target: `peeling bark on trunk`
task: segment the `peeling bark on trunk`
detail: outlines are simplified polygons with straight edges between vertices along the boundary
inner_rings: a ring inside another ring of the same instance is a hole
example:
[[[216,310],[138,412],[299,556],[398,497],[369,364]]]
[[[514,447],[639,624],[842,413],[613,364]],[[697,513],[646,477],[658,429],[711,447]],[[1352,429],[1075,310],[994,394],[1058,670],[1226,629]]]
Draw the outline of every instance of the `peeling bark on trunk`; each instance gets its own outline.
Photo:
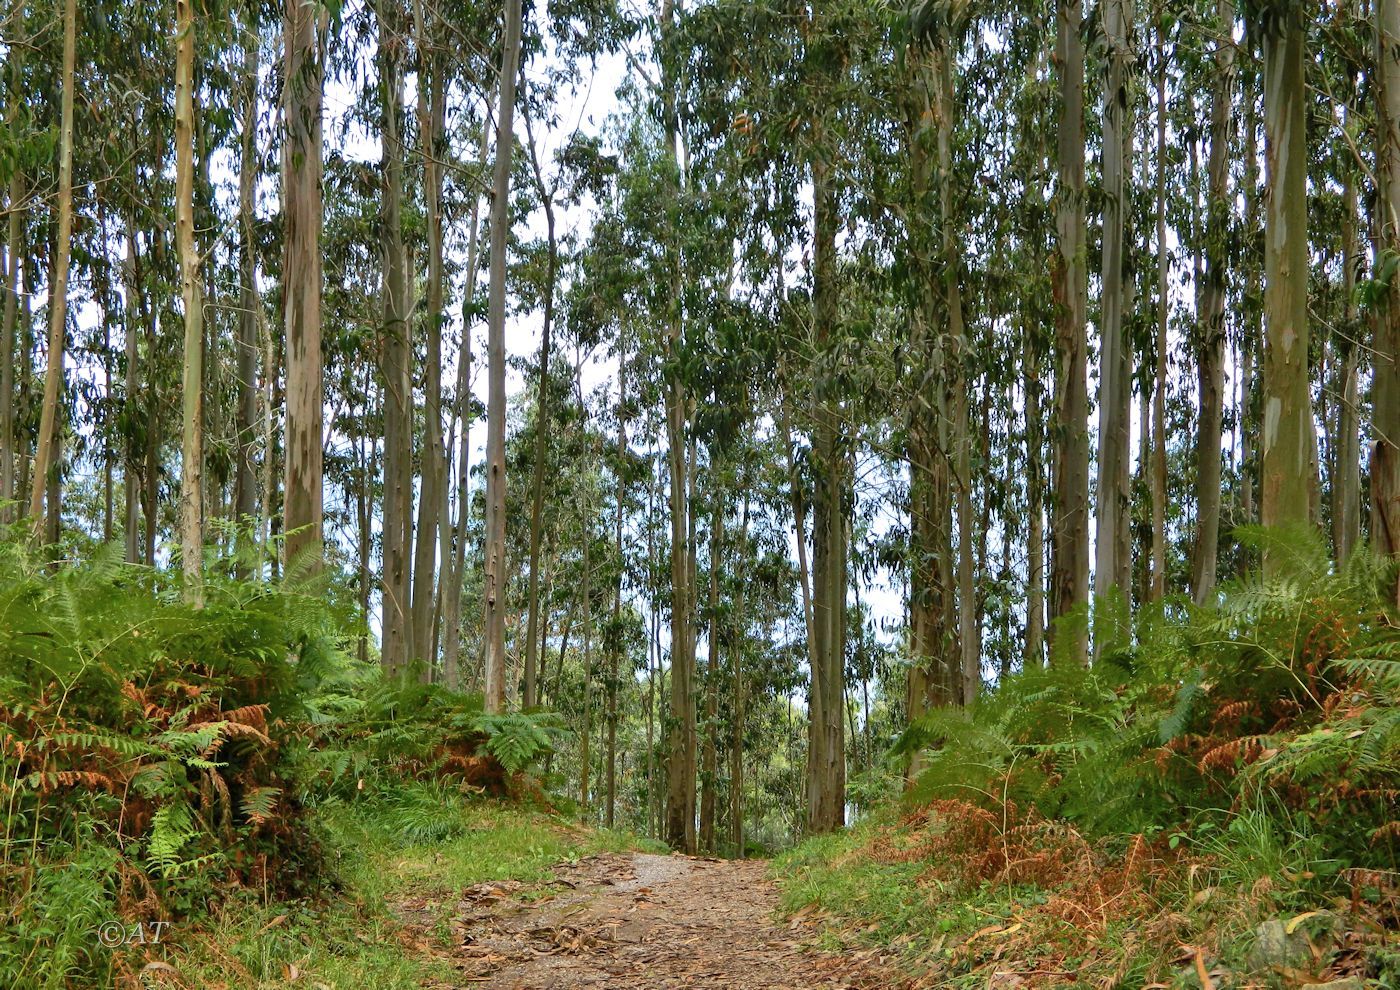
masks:
[[[415,655],[411,606],[413,481],[412,476],[412,408],[409,278],[402,228],[403,156],[400,123],[402,108],[402,55],[395,37],[396,0],[379,0],[379,61],[381,112],[381,168],[383,188],[379,221],[383,261],[381,357],[384,401],[384,463],[382,559],[382,664],[389,677],[403,677]]]
[[[1131,344],[1125,318],[1128,289],[1124,284],[1127,261],[1127,220],[1130,213],[1130,189],[1132,132],[1129,121],[1130,79],[1135,59],[1128,43],[1133,14],[1131,0],[1105,0],[1101,9],[1108,64],[1105,82],[1102,157],[1103,198],[1101,337],[1099,392],[1098,485],[1097,489],[1095,595],[1105,596],[1114,591],[1128,595],[1131,590],[1131,556],[1127,549],[1127,527],[1131,510],[1130,459],[1131,396]],[[1094,654],[1122,642],[1128,632],[1101,616],[1095,624]]]
[[[424,318],[427,333],[424,384],[424,419],[420,457],[420,489],[412,578],[411,601],[412,640],[417,658],[423,662],[421,677],[430,681],[437,664],[435,637],[438,596],[438,558],[440,517],[447,473],[442,421],[442,344],[444,273],[441,151],[439,147],[445,116],[442,60],[437,53],[430,18],[436,15],[419,0],[414,3],[414,29],[417,52],[417,109],[420,153],[423,159],[423,190],[428,258]]]
[[[1052,552],[1050,594],[1052,619],[1061,619],[1086,602],[1089,594],[1089,519],[1088,500],[1089,456],[1086,319],[1087,303],[1084,195],[1085,149],[1083,111],[1084,89],[1084,52],[1081,38],[1082,0],[1059,0],[1057,11],[1057,62],[1062,85],[1057,160],[1057,243],[1052,277],[1056,316],[1056,380],[1055,411],[1058,430],[1055,441],[1052,518]],[[1087,662],[1087,642],[1081,625],[1052,628],[1053,654],[1081,663]]]
[[[513,127],[521,36],[521,0],[506,0],[504,35],[500,73],[497,132],[490,230],[490,293],[488,323],[488,405],[485,558],[484,633],[486,642],[485,705],[487,713],[501,713],[506,705],[505,600],[507,574],[505,529],[506,491],[506,420],[505,343],[507,238],[510,214],[510,176],[514,147]]]
[[[814,199],[812,312],[815,350],[819,364],[813,398],[813,457],[816,486],[813,507],[813,622],[815,637],[808,706],[810,723],[808,763],[807,828],[818,835],[841,828],[844,824],[845,748],[844,694],[849,490],[849,468],[841,424],[841,413],[833,385],[832,352],[839,309],[835,281],[835,233],[838,220],[834,187],[828,163],[815,156],[810,164]]]
[[[1393,277],[1376,325],[1373,353],[1373,443],[1371,459],[1372,541],[1378,552],[1400,557],[1400,280]],[[1400,253],[1400,0],[1376,0],[1377,67],[1377,181],[1378,241],[1383,252]],[[1400,583],[1392,591],[1392,600],[1400,608]]]
[[[1265,526],[1296,526],[1310,523],[1316,446],[1309,380],[1307,290],[1309,272],[1307,234],[1307,173],[1305,65],[1306,27],[1300,15],[1278,18],[1263,38],[1266,152],[1268,175],[1265,239],[1265,304],[1266,336],[1262,370],[1263,400],[1261,519]],[[1278,555],[1265,554],[1265,574],[1278,573]]]
[[[1215,593],[1221,506],[1221,444],[1224,408],[1225,313],[1227,292],[1226,271],[1230,215],[1229,178],[1232,96],[1234,89],[1234,42],[1226,38],[1217,43],[1210,126],[1210,149],[1207,170],[1206,270],[1197,340],[1198,382],[1200,413],[1198,424],[1196,489],[1197,519],[1193,557],[1192,597],[1199,605],[1210,601]],[[1216,0],[1216,21],[1232,30],[1236,11],[1233,0]]]
[[[244,93],[239,186],[239,230],[240,290],[236,354],[237,404],[235,417],[236,467],[234,490],[234,514],[240,526],[251,526],[256,510],[256,447],[258,336],[258,312],[261,306],[257,283],[257,265],[255,235],[255,199],[258,176],[257,121],[259,63],[256,20],[250,13],[251,23],[245,26],[244,61]],[[246,567],[240,564],[241,572],[246,574]]]
[[[322,103],[323,81],[318,24],[323,9],[300,0],[287,0],[285,27],[286,130],[284,152],[284,278],[286,389],[284,530],[287,568],[314,571],[319,569],[323,552],[323,416],[321,328],[322,266],[320,244],[322,217]]]
[[[194,62],[195,37],[192,0],[176,0],[177,44],[175,112],[176,136],[176,219],[184,324],[182,391],[182,441],[180,500],[181,557],[185,598],[198,604],[202,602],[203,494],[203,433],[204,351],[202,290],[199,267],[199,250],[195,240],[194,202],[195,156]]]

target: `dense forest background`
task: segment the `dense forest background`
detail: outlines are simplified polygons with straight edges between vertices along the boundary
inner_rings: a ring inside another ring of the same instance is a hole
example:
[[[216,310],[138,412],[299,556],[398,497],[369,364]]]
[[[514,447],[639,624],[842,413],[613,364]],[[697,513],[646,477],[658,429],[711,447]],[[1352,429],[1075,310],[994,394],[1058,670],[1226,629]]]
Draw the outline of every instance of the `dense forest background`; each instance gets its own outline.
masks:
[[[679,2],[402,0],[9,2],[3,13],[4,314],[0,345],[0,512],[50,568],[117,543],[128,563],[181,570],[180,594],[195,607],[226,577],[300,582],[341,603],[357,657],[395,676],[484,694],[486,711],[552,709],[572,732],[549,762],[590,819],[659,835],[679,848],[740,851],[832,829],[916,773],[882,759],[893,737],[928,711],[970,703],[1017,671],[1101,661],[1142,644],[1134,615],[1181,616],[1251,570],[1285,573],[1293,544],[1250,538],[1250,525],[1314,530],[1338,568],[1367,545],[1386,555],[1400,547],[1400,282],[1400,6],[1392,0],[1078,2]],[[590,117],[598,82],[620,81],[606,116]]]

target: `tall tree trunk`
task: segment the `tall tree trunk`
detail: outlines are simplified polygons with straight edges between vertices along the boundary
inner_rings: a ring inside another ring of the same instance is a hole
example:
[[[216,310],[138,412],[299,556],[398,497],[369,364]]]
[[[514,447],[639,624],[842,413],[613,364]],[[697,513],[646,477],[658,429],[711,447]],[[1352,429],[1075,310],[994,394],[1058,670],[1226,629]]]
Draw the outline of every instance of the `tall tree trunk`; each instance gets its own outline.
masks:
[[[952,447],[950,403],[953,391],[949,377],[951,335],[947,333],[947,280],[937,277],[946,251],[940,235],[947,220],[942,217],[944,153],[951,125],[944,99],[943,72],[946,36],[941,35],[936,45],[910,47],[908,63],[912,69],[907,127],[908,150],[916,209],[911,213],[911,256],[917,264],[916,284],[917,302],[911,313],[911,356],[913,373],[910,392],[909,447],[911,518],[911,563],[909,601],[913,663],[909,668],[906,705],[911,722],[930,709],[954,704],[961,698],[953,565],[952,481],[948,456]],[[916,753],[907,770],[910,781],[919,773],[921,761]]]
[[[947,370],[953,409],[951,445],[944,444],[943,450],[951,449],[956,489],[954,495],[958,519],[957,584],[957,659],[948,658],[948,677],[950,700],[964,704],[970,703],[981,689],[980,621],[976,603],[974,528],[972,501],[972,436],[969,426],[968,346],[962,308],[960,243],[956,231],[961,228],[953,214],[954,181],[953,144],[957,103],[953,77],[955,56],[949,27],[940,27],[935,69],[931,75],[935,88],[933,106],[937,127],[939,254],[936,295],[940,306],[943,338],[938,346],[950,366]],[[940,402],[940,418],[947,419],[947,397]],[[832,668],[844,673],[844,656]],[[845,601],[844,577],[840,594]]]
[[[1029,668],[1042,666],[1044,659],[1045,617],[1045,542],[1043,464],[1044,439],[1041,408],[1043,399],[1040,375],[1040,355],[1031,338],[1037,330],[1028,323],[1024,330],[1027,338],[1023,354],[1023,375],[1026,412],[1026,481],[1029,517],[1027,539],[1028,566],[1027,581],[1027,617],[1024,665]]]
[[[717,483],[710,494],[714,501],[711,517],[710,540],[707,665],[705,675],[705,730],[701,764],[701,787],[699,848],[711,854],[715,849],[715,825],[718,779],[718,695],[720,643],[720,572],[724,543],[723,531],[724,517],[722,505],[723,489]]]
[[[836,197],[829,164],[817,154],[810,162],[813,191],[813,251],[812,314],[815,351],[820,366],[813,396],[814,433],[812,451],[816,484],[813,511],[813,622],[815,633],[814,663],[809,693],[808,828],[813,833],[831,832],[844,825],[845,751],[844,691],[848,533],[848,463],[842,432],[839,399],[834,390],[835,371],[825,365],[833,359],[838,308],[835,280]]]
[[[50,474],[60,459],[58,414],[63,370],[73,218],[72,174],[76,31],[76,0],[65,0],[63,19],[63,53],[59,148],[59,177],[57,199],[57,228],[53,274],[49,295],[49,325],[47,359],[41,415],[34,465],[32,470],[29,512],[36,542],[43,537],[44,504]],[[56,521],[62,509],[55,499],[48,512]]]
[[[622,631],[622,595],[625,571],[625,548],[623,540],[623,522],[625,510],[625,466],[627,459],[626,372],[624,352],[619,359],[618,425],[614,535],[617,571],[614,581],[614,595],[609,637],[609,665],[607,689],[607,752],[605,825],[611,829],[616,823],[617,775],[617,727],[619,714],[618,695],[624,649],[624,639]]]
[[[124,411],[133,421],[140,413],[140,380],[139,343],[144,305],[141,299],[138,236],[133,215],[128,215],[126,234],[126,261],[124,267],[124,291],[123,324],[125,361],[124,392]],[[123,471],[125,561],[134,564],[141,561],[140,536],[140,503],[141,449],[133,429],[128,433]]]
[[[1226,271],[1230,215],[1229,176],[1234,68],[1234,44],[1232,36],[1235,14],[1234,0],[1216,0],[1216,18],[1226,36],[1217,41],[1210,127],[1210,148],[1207,171],[1206,271],[1198,333],[1198,388],[1200,396],[1200,415],[1198,423],[1196,484],[1197,520],[1194,551],[1192,593],[1197,604],[1207,603],[1215,594],[1221,503],[1221,443],[1224,407],[1225,312],[1227,292]]]
[[[1051,618],[1060,620],[1087,601],[1089,591],[1089,536],[1088,501],[1089,455],[1087,373],[1084,172],[1085,168],[1084,115],[1084,52],[1081,38],[1082,0],[1057,0],[1057,63],[1062,84],[1057,159],[1057,245],[1052,275],[1056,330],[1056,383],[1055,410],[1058,429],[1055,445],[1052,518]],[[1059,629],[1051,628],[1056,655],[1082,663],[1088,658],[1083,627],[1077,624],[1064,628],[1065,642]]]
[[[690,537],[686,450],[687,400],[679,359],[683,314],[681,297],[682,261],[679,232],[673,229],[667,235],[670,293],[666,349],[668,371],[666,417],[670,482],[671,545],[671,679],[669,703],[668,775],[665,838],[669,844],[690,854],[696,851],[696,721],[693,671],[695,638],[689,544]],[[661,83],[665,137],[664,144],[673,208],[679,211],[682,186],[677,109],[677,83],[667,72]],[[678,0],[661,0],[660,27],[663,44],[675,29]]]
[[[259,350],[259,312],[261,304],[257,283],[257,257],[255,227],[255,202],[258,173],[257,125],[259,62],[259,43],[256,10],[250,8],[245,12],[244,38],[244,80],[239,202],[240,292],[236,352],[237,403],[235,416],[236,460],[234,491],[234,515],[240,527],[251,528],[257,509],[256,427],[258,390],[256,378]],[[246,564],[240,561],[240,572],[246,573]]]
[[[1112,591],[1127,594],[1131,592],[1131,555],[1126,546],[1126,532],[1131,509],[1130,450],[1131,416],[1131,344],[1125,319],[1127,292],[1125,285],[1128,216],[1131,212],[1130,157],[1132,138],[1129,109],[1134,58],[1129,39],[1133,14],[1131,0],[1105,0],[1101,8],[1108,63],[1104,96],[1104,131],[1102,149],[1103,203],[1101,337],[1099,391],[1098,486],[1097,490],[1095,594],[1104,597]],[[1123,641],[1128,631],[1101,619],[1095,623],[1094,653]]]
[[[420,457],[421,479],[411,597],[413,631],[412,638],[418,658],[424,662],[422,677],[430,679],[436,664],[435,637],[440,513],[446,484],[446,466],[442,419],[442,345],[444,274],[442,195],[442,172],[438,161],[445,119],[443,61],[437,53],[431,18],[435,15],[422,0],[414,0],[415,42],[418,54],[416,89],[420,152],[423,157],[423,182],[428,260],[424,319],[427,331],[424,385],[424,425]]]
[[[580,737],[580,770],[579,803],[586,820],[590,817],[591,750],[593,689],[592,646],[593,637],[591,573],[592,569],[591,550],[593,539],[590,499],[585,495],[581,523],[583,532],[581,597],[582,601],[583,676],[583,725]]]
[[[1400,557],[1400,278],[1392,277],[1376,327],[1373,355],[1373,445],[1371,459],[1372,541],[1379,552]],[[1400,0],[1376,0],[1377,75],[1377,230],[1380,249],[1393,255],[1400,252]],[[1392,591],[1392,598],[1400,608],[1400,583]]]
[[[1355,297],[1362,256],[1359,234],[1357,194],[1354,175],[1348,173],[1343,188],[1343,290],[1345,301],[1345,331],[1336,338],[1339,351],[1338,360],[1336,467],[1333,478],[1332,524],[1334,546],[1338,561],[1345,563],[1360,540],[1360,447],[1359,434],[1360,372],[1359,349],[1353,336],[1360,331],[1360,317]]]
[[[745,700],[743,658],[747,646],[748,622],[745,610],[745,583],[741,580],[736,586],[731,638],[729,642],[732,715],[729,760],[728,818],[733,856],[743,859],[745,854],[743,818],[743,746],[745,730]],[[748,542],[750,498],[748,485],[742,485],[744,493],[740,532],[735,559],[742,562],[748,553]]]
[[[21,497],[17,487],[16,459],[19,454],[15,412],[16,364],[21,360],[28,364],[29,355],[17,348],[16,331],[18,322],[20,257],[23,252],[24,224],[27,213],[25,175],[15,162],[10,164],[12,169],[7,190],[7,234],[5,248],[3,321],[0,325],[0,523],[10,523],[14,517],[13,507],[6,504]],[[7,77],[4,82],[8,90],[6,120],[12,130],[18,127],[20,118],[24,45],[11,43],[6,58]],[[21,27],[24,6],[21,0],[13,0],[10,7],[17,28]]]
[[[184,317],[182,393],[182,442],[180,505],[181,559],[186,599],[202,604],[203,496],[203,417],[204,365],[203,304],[194,216],[195,146],[194,72],[195,48],[193,0],[176,0],[177,40],[175,115],[176,137],[176,220]]]
[[[283,348],[279,347],[282,338],[274,332],[270,322],[265,320],[259,312],[259,325],[263,347],[263,394],[264,440],[262,502],[259,517],[259,543],[268,548],[279,531],[281,516],[281,469],[283,462],[279,440],[279,411],[283,406],[284,389],[281,376]],[[279,555],[274,552],[266,554],[271,578],[276,579],[279,573]]]
[[[372,567],[373,492],[377,475],[374,455],[375,443],[368,430],[362,429],[355,445],[358,488],[356,495],[358,550],[359,565],[358,569],[360,618],[364,625],[359,640],[359,658],[361,663],[367,663],[369,659],[371,594],[374,582]],[[369,422],[379,409],[379,399],[375,385],[373,365],[365,363],[362,383],[363,393],[362,422]]]
[[[384,458],[381,621],[382,625],[382,665],[391,677],[404,677],[415,654],[411,605],[413,480],[412,457],[413,408],[409,319],[411,311],[408,264],[403,238],[402,205],[404,190],[403,145],[401,135],[403,68],[398,32],[398,0],[378,0],[381,125],[382,190],[379,222],[383,261],[381,358],[384,396]]]
[[[318,570],[323,552],[323,417],[321,329],[322,264],[320,246],[322,218],[322,113],[323,67],[320,60],[318,22],[323,9],[300,0],[286,0],[285,28],[286,129],[283,162],[284,241],[283,290],[285,311],[286,371],[285,485],[283,519],[287,564]]]
[[[1151,423],[1151,493],[1152,537],[1149,600],[1158,601],[1164,598],[1166,589],[1166,553],[1167,458],[1165,422],[1166,395],[1168,384],[1168,322],[1170,310],[1169,283],[1170,262],[1166,238],[1166,146],[1167,112],[1166,89],[1167,64],[1166,27],[1159,23],[1157,31],[1155,196],[1156,204],[1157,293],[1158,297],[1156,332],[1153,349],[1155,358]]]
[[[1259,252],[1252,246],[1245,252],[1244,265],[1246,281],[1243,310],[1241,389],[1241,471],[1242,475],[1241,512],[1244,523],[1255,521],[1256,426],[1258,422],[1254,399],[1256,368],[1263,336],[1262,271]],[[1259,214],[1260,198],[1258,155],[1258,120],[1256,87],[1258,76],[1252,59],[1245,63],[1251,67],[1243,73],[1242,98],[1244,105],[1244,193],[1246,230],[1256,231],[1261,229]]]
[[[537,659],[534,640],[539,618],[539,548],[542,533],[545,455],[549,437],[550,412],[548,399],[549,371],[558,257],[555,215],[552,190],[546,187],[528,114],[526,114],[530,159],[537,192],[544,207],[548,247],[543,305],[543,323],[538,367],[534,457],[532,470],[528,573],[529,577],[527,635],[523,691],[525,707],[532,707],[536,702]]]
[[[495,714],[504,710],[506,693],[505,616],[506,547],[505,534],[506,466],[505,461],[506,425],[505,339],[507,238],[510,214],[510,175],[514,146],[513,126],[521,31],[521,0],[506,0],[503,49],[499,81],[499,103],[490,233],[490,293],[488,323],[488,411],[485,564],[486,712]]]
[[[454,526],[454,545],[450,565],[450,577],[445,595],[443,660],[445,680],[449,689],[460,689],[463,681],[460,659],[460,632],[468,525],[471,504],[470,481],[470,436],[472,401],[470,386],[472,318],[477,286],[481,196],[477,194],[472,201],[467,259],[467,280],[464,294],[462,339],[458,357],[457,404],[456,415],[459,425],[457,476],[457,515]],[[490,129],[483,117],[478,160],[485,166]]]
[[[1265,237],[1265,308],[1266,334],[1262,373],[1264,402],[1261,485],[1261,520],[1265,526],[1300,525],[1310,522],[1316,447],[1309,379],[1307,289],[1309,275],[1306,190],[1307,174],[1305,56],[1307,26],[1302,15],[1280,4],[1266,20],[1263,41],[1266,153],[1268,176]],[[1265,554],[1265,573],[1278,572],[1279,554]]]

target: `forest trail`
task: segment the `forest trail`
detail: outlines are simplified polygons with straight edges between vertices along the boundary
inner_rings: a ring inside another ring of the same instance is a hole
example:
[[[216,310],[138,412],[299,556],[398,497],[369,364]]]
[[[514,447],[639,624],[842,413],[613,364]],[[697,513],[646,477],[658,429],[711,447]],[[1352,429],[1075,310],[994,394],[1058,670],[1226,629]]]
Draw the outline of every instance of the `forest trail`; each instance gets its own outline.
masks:
[[[812,947],[810,926],[799,921],[785,927],[776,920],[777,894],[763,862],[640,854],[594,856],[555,867],[555,880],[541,888],[510,882],[486,882],[465,890],[450,911],[451,947],[445,950],[430,932],[444,905],[421,898],[396,905],[396,912],[410,924],[415,949],[449,957],[461,977],[438,987],[485,987],[494,990],[524,990],[732,988],[736,990],[870,990],[894,986],[898,982],[881,975],[875,960],[819,951]]]

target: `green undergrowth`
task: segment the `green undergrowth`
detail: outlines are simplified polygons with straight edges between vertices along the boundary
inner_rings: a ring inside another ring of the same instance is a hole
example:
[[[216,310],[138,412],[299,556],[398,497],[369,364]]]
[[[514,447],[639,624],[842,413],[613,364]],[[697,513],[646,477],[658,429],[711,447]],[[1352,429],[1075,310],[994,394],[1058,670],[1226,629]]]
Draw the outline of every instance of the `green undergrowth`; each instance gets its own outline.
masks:
[[[187,602],[178,573],[124,564],[119,546],[59,564],[39,559],[19,542],[0,540],[0,986],[52,990],[74,987],[136,986],[176,977],[166,956],[169,934],[225,930],[247,955],[212,960],[192,985],[211,985],[220,965],[243,981],[277,979],[275,963],[305,969],[289,955],[301,944],[327,973],[362,964],[365,988],[392,985],[374,973],[403,954],[380,938],[387,890],[433,883],[462,886],[484,879],[534,879],[551,860],[624,839],[570,833],[549,811],[537,770],[562,733],[559,720],[545,711],[486,716],[479,696],[382,676],[378,664],[357,662],[354,593],[328,574],[242,581],[235,560],[209,560],[198,605]],[[139,928],[120,952],[100,943],[102,926],[154,924],[162,942]]]
[[[456,797],[431,784],[405,784],[402,803],[364,801],[326,809],[323,824],[336,837],[334,858],[338,894],[304,901],[263,903],[253,894],[226,902],[205,923],[187,933],[177,931],[164,956],[189,986],[242,989],[324,985],[332,990],[392,990],[453,983],[454,969],[444,957],[448,921],[463,890],[485,881],[515,881],[532,886],[550,879],[553,864],[588,855],[635,848],[636,840],[626,834],[582,829],[553,814],[496,801]],[[406,802],[434,802],[438,823],[451,837],[423,838],[416,825],[399,816]],[[425,932],[404,923],[404,905],[426,912],[440,924]]]
[[[1065,661],[1015,675],[965,710],[931,712],[913,723],[891,753],[892,766],[920,765],[904,794],[846,834],[810,840],[778,861],[787,911],[825,916],[830,943],[894,948],[913,981],[950,986],[1299,987],[1345,978],[1353,986],[1400,987],[1400,661],[1400,620],[1391,604],[1396,566],[1359,553],[1345,569],[1332,567],[1315,536],[1239,533],[1288,565],[1268,581],[1254,576],[1229,585],[1209,609],[1174,603],[1129,618],[1122,607],[1099,606],[1133,634],[1105,647],[1091,666]]]

